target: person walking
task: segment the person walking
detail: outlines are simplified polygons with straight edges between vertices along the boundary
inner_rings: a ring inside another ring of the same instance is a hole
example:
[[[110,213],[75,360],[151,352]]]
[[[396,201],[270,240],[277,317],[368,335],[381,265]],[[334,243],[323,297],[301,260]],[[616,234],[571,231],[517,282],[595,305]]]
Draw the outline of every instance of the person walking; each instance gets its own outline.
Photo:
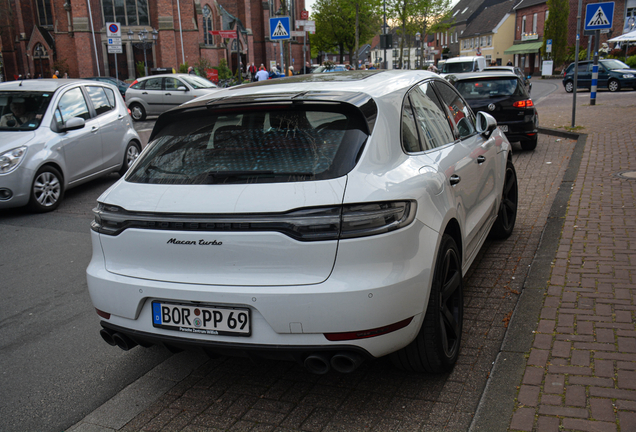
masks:
[[[252,82],[256,81],[256,79],[257,69],[253,62],[249,67],[250,78]]]
[[[52,77],[54,79],[58,79],[59,73],[59,72],[60,71],[56,70]]]
[[[264,81],[269,79],[269,75],[267,71],[265,69],[263,64],[261,64],[261,65],[258,72],[256,73],[256,77],[257,81]]]

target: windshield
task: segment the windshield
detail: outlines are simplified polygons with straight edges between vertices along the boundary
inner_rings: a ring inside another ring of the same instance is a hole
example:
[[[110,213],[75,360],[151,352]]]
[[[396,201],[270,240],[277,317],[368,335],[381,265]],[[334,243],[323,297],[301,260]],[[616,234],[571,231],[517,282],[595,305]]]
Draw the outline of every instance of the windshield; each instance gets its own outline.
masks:
[[[496,78],[492,79],[468,80],[458,81],[455,85],[457,89],[464,98],[468,100],[489,98],[505,96],[524,96],[523,86],[519,85],[519,80],[515,78]]]
[[[603,66],[609,70],[627,69],[631,68],[626,64],[621,61],[612,59],[613,60],[605,60],[602,62]]]
[[[465,61],[463,62],[454,62],[450,63],[448,62],[443,65],[442,73],[454,73],[473,72],[473,61]]]
[[[34,130],[38,128],[52,98],[54,92],[10,91],[4,91],[0,93],[0,130],[5,131],[17,131]]]
[[[367,137],[361,115],[317,107],[313,108],[306,106],[302,108],[276,107],[256,111],[211,113],[207,110],[178,118],[161,130],[127,177],[127,181],[139,183],[184,184],[255,183],[319,180],[340,177],[351,170]]]
[[[217,88],[217,86],[208,80],[204,78],[194,75],[180,77],[194,88],[194,89]]]
[[[317,73],[334,72],[338,72],[347,71],[346,67],[338,65],[329,68],[326,66],[320,66],[315,69],[312,73]]]

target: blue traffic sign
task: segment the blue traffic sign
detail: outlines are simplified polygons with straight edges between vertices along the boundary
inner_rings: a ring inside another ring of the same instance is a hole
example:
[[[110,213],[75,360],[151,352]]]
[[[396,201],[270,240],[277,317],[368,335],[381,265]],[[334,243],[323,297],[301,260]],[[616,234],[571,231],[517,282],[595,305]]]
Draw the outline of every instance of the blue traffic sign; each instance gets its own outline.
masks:
[[[290,22],[290,17],[276,17],[269,19],[270,23],[270,40],[284,40],[291,39]]]
[[[616,3],[612,2],[605,2],[603,3],[594,3],[586,5],[585,25],[584,30],[592,30],[611,29],[613,24],[614,7]]]

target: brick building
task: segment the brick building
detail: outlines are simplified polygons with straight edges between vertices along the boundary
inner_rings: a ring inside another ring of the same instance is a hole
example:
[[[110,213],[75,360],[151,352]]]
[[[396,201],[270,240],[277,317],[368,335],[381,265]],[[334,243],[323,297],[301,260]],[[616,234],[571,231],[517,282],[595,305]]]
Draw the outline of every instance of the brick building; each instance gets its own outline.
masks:
[[[524,73],[532,75],[539,74],[541,66],[541,57],[540,50],[543,44],[545,23],[548,17],[549,12],[546,0],[520,0],[515,7],[516,17],[514,43],[505,51],[505,55],[514,55],[514,65],[520,68]]]
[[[144,62],[144,52],[149,72],[153,68],[178,69],[180,64],[194,65],[200,58],[208,59],[215,67],[222,58],[227,60],[234,72],[237,65],[237,39],[226,39],[210,34],[209,30],[236,30],[239,26],[238,50],[242,64],[268,65],[271,61],[281,62],[279,42],[269,41],[269,18],[278,15],[290,15],[292,30],[305,5],[303,0],[245,0],[7,0],[0,3],[0,31],[3,71],[6,80],[16,79],[21,75],[50,77],[55,70],[68,73],[70,77],[84,77],[101,75],[117,76],[121,79],[134,79],[137,75],[136,64]],[[108,54],[107,21],[120,23],[122,45],[120,54]],[[284,62],[301,67],[303,57],[302,36],[291,40],[288,59]],[[139,34],[145,30],[147,38],[144,42],[140,41]]]

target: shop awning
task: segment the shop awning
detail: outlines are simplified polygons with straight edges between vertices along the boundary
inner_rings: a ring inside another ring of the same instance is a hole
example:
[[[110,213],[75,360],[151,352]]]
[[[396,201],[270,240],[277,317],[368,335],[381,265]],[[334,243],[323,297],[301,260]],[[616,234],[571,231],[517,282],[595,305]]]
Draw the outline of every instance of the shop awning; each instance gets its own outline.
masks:
[[[508,49],[504,51],[504,54],[510,55],[514,54],[537,53],[542,46],[544,42],[533,42],[531,43],[518,44],[512,46]]]

